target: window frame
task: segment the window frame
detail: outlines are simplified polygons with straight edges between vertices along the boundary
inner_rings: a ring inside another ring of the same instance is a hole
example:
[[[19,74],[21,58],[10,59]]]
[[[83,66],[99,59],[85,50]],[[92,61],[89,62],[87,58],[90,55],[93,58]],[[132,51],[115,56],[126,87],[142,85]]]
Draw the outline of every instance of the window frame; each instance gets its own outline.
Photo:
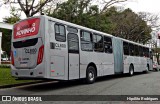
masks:
[[[139,45],[136,45],[135,43],[134,48],[134,55],[139,57],[140,55],[139,49]]]
[[[54,30],[55,36],[55,40],[61,42],[66,42],[66,28],[64,24],[59,23],[55,23],[54,26],[55,32]],[[57,39],[57,36],[56,35],[61,33],[57,33],[56,32],[56,26],[57,24],[59,28],[59,32],[60,32],[60,27],[59,26],[65,27],[64,28],[64,35],[58,35],[64,37],[64,40]]]
[[[67,25],[67,29],[67,30],[69,33],[73,33],[77,34],[78,33],[78,29],[75,27]],[[71,28],[72,28],[76,30],[76,32],[70,31],[68,29]]]
[[[69,34],[73,34],[77,36],[78,42],[77,40],[78,46],[78,50],[73,50],[69,49],[69,38],[68,41],[68,53],[79,53],[79,38],[77,34],[73,33],[68,33],[67,36],[69,36]]]
[[[145,47],[144,46],[145,51],[144,49],[144,56],[149,58],[149,48]]]
[[[113,46],[112,42],[112,38],[113,37],[103,36],[103,44],[104,52],[108,54],[113,54]],[[105,42],[104,44],[105,38],[109,38],[111,41],[111,45],[110,46],[112,47],[111,52],[106,52],[105,49]]]
[[[93,37],[92,41],[93,39],[93,50],[96,52],[104,52],[104,39],[103,35],[97,33],[93,33],[92,39]],[[97,36],[101,36],[102,38],[102,50],[101,51],[95,50],[95,46],[94,43],[95,45],[94,38],[94,34],[96,37],[96,43],[97,41]]]
[[[125,41],[123,41],[123,53],[124,55],[128,55],[129,57],[130,54],[129,43]],[[128,51],[127,49],[128,53],[129,54],[124,53],[126,52],[124,47],[124,43],[127,43],[127,47]]]
[[[93,52],[93,36],[92,32],[85,30],[81,29],[80,32],[80,39],[81,49],[82,51],[86,51]],[[85,42],[87,42],[91,44],[92,45],[92,49],[90,50],[86,50],[82,48],[82,41]],[[90,33],[90,41],[88,41],[82,40],[82,34],[83,32],[87,32]]]
[[[135,56],[135,51],[134,53],[135,49],[132,49],[133,52],[131,53],[131,44],[133,47],[132,48],[134,48],[134,44],[133,43],[129,43],[129,55],[131,56]]]
[[[143,54],[143,47],[141,46],[139,46],[139,56],[141,57],[145,56]]]

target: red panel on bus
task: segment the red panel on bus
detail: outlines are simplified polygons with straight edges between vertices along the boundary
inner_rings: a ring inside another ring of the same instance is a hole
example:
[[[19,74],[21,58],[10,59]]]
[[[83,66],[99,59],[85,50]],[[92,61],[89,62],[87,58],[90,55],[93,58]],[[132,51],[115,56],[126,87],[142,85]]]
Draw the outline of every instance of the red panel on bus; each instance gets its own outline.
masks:
[[[14,39],[23,38],[25,37],[37,35],[39,30],[40,20],[39,18],[35,18],[31,19],[25,20],[19,23],[14,26]]]

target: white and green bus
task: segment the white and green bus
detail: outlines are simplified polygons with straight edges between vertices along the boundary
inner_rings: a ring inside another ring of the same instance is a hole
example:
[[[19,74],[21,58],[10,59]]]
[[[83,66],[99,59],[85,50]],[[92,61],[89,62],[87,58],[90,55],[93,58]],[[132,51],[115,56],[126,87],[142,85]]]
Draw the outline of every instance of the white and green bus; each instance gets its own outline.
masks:
[[[116,37],[112,35],[91,29],[71,23],[54,18],[46,16],[36,16],[22,20],[16,23],[13,28],[13,31],[11,47],[11,57],[12,63],[11,67],[12,71],[12,76],[19,78],[41,78],[48,79],[65,80],[69,80],[85,78],[88,83],[92,83],[95,81],[96,77],[115,74],[121,74],[128,73],[132,75],[136,72],[141,72],[145,71],[152,70],[152,60],[149,47],[131,41]]]

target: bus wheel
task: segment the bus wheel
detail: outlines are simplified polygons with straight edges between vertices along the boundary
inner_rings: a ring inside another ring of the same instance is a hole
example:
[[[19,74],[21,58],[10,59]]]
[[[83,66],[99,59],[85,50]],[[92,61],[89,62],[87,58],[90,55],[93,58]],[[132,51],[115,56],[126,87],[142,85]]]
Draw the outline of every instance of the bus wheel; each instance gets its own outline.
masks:
[[[86,74],[86,82],[89,84],[91,84],[95,82],[96,76],[96,72],[94,67],[93,66],[89,66],[87,69]]]
[[[134,69],[132,65],[130,65],[129,70],[129,75],[132,76],[133,76],[134,72]]]

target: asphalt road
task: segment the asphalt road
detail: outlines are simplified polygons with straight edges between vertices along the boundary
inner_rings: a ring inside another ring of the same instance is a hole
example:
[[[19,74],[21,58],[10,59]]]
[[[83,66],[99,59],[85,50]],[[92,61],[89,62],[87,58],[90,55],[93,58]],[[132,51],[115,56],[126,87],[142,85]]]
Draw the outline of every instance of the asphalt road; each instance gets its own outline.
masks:
[[[160,95],[160,72],[150,72],[146,74],[144,73],[139,73],[135,75],[132,77],[130,77],[126,75],[120,75],[108,76],[100,78],[98,78],[94,84],[86,84],[81,81],[77,80],[76,81],[62,82],[55,81],[46,83],[40,84],[29,85],[11,88],[4,89],[0,89],[0,95]],[[77,103],[82,104],[80,103],[86,104],[86,102],[81,101],[79,102],[66,102],[70,104],[74,103]],[[20,102],[18,103],[14,103],[17,104],[31,104],[27,102]],[[63,101],[61,102],[53,102],[59,104],[64,103]],[[130,104],[131,102],[129,103],[125,102],[119,104],[122,104]],[[10,104],[8,103],[0,102],[0,104]],[[44,103],[43,101],[44,104],[53,104],[50,102]],[[159,104],[160,102],[155,102],[153,103]],[[118,102],[114,102],[114,104],[118,104]],[[105,102],[101,102],[101,103],[105,104]],[[146,104],[151,104],[149,103],[143,103]],[[94,102],[92,103],[96,103],[98,102]],[[133,103],[134,104],[135,104],[135,102]]]

